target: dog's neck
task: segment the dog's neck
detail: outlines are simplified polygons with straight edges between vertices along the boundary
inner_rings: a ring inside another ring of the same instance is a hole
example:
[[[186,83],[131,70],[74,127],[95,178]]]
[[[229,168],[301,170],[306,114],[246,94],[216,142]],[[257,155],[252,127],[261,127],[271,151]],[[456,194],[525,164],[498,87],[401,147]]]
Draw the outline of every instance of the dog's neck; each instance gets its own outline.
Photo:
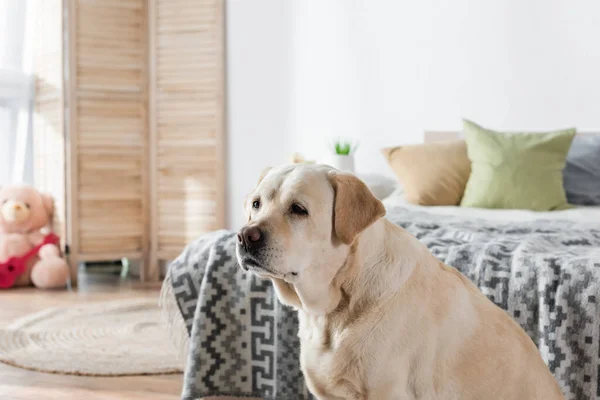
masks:
[[[403,268],[398,268],[399,258],[403,257],[398,251],[402,246],[399,242],[406,233],[385,219],[381,218],[361,233],[347,250],[345,257],[340,261],[341,265],[332,279],[320,281],[302,281],[293,285],[274,279],[275,289],[281,301],[309,314],[326,315],[334,311],[341,311],[345,308],[351,309],[379,303],[384,299],[397,293],[412,271],[414,263],[403,263]]]
[[[349,267],[345,277],[343,273],[338,274],[340,279],[333,286],[339,289],[344,295],[343,301],[338,305],[338,309],[345,308],[352,314],[353,310],[368,308],[377,304],[381,304],[395,296],[400,290],[412,273],[416,265],[416,261],[407,259],[406,254],[416,254],[412,251],[404,251],[407,245],[412,246],[414,238],[406,232],[386,219],[382,218],[362,233],[358,239],[358,244],[353,262]]]

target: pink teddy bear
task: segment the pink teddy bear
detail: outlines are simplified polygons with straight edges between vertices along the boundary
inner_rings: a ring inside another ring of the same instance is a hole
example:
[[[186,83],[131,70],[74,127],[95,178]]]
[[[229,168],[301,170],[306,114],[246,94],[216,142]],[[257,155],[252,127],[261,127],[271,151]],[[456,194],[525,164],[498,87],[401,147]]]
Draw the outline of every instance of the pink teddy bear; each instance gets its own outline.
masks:
[[[65,287],[69,277],[69,268],[67,262],[61,256],[57,237],[51,233],[54,204],[52,197],[41,193],[30,186],[20,185],[3,187],[0,191],[0,287],[33,285],[39,288],[49,289]]]

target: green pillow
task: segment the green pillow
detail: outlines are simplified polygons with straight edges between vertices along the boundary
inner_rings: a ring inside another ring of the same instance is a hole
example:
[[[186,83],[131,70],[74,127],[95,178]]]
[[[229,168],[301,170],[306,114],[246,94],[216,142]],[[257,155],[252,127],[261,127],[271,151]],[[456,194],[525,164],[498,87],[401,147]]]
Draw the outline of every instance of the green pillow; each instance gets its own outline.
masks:
[[[467,145],[467,151],[471,164],[471,172],[460,206],[471,207],[509,209],[528,209],[536,211],[560,210],[569,208],[563,186],[562,170],[565,166],[566,157],[576,130],[572,129],[543,133],[510,133],[496,132],[483,128],[468,120],[463,120],[463,127]]]

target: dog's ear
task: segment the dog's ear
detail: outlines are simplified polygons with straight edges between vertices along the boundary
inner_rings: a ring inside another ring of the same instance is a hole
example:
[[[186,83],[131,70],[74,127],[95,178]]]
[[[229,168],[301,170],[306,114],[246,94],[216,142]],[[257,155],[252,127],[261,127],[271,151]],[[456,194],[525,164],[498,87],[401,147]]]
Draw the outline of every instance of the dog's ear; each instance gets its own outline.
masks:
[[[341,173],[338,171],[330,171],[329,177],[335,193],[334,204],[333,229],[335,235],[343,244],[351,245],[357,235],[377,220],[385,215],[386,211],[381,201],[374,196],[365,183],[353,175]]]

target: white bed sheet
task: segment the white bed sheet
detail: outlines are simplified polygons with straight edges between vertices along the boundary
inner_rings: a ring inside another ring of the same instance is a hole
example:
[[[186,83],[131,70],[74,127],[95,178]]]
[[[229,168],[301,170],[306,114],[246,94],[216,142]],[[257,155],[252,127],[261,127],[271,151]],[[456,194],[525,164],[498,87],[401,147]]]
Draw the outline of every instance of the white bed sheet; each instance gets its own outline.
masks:
[[[411,209],[419,210],[442,215],[450,215],[500,221],[533,221],[542,219],[569,220],[595,224],[600,225],[600,206],[578,206],[572,209],[548,212],[538,212],[527,210],[513,210],[472,208],[455,206],[420,206],[407,203],[402,196],[402,193],[394,193],[383,200],[384,205],[387,207],[401,206]]]

